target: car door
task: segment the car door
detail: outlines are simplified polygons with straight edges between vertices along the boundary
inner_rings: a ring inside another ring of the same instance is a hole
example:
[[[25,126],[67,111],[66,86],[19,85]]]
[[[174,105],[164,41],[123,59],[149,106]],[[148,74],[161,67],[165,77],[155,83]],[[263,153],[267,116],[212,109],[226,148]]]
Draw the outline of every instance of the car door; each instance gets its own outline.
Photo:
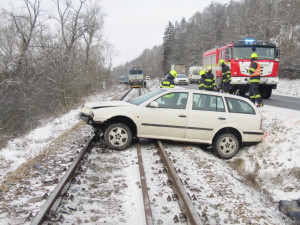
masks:
[[[206,143],[210,143],[210,139],[211,140],[215,130],[223,125],[226,121],[227,113],[225,112],[225,108],[223,99],[221,96],[217,96],[208,94],[193,93],[193,104],[192,108],[189,112],[189,114],[186,134],[186,138],[197,141],[201,141]]]
[[[169,139],[176,138],[184,138],[185,136],[186,129],[188,117],[187,112],[187,108],[188,92],[172,92],[158,98],[154,102],[156,103],[156,107],[150,107],[149,104],[143,108],[141,118],[141,132],[140,136],[144,137],[153,138]]]

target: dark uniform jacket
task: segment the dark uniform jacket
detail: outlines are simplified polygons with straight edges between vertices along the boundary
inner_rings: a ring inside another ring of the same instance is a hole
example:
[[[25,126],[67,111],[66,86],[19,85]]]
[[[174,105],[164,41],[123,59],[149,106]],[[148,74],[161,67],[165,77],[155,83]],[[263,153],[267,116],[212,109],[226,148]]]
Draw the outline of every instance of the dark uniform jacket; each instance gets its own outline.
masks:
[[[164,79],[161,83],[161,88],[174,88],[175,86],[174,80],[174,76],[169,73],[166,79]]]
[[[231,80],[231,72],[229,66],[228,66],[224,64],[225,65],[220,66],[222,67],[222,82],[225,83],[230,82]]]
[[[205,90],[205,75],[201,75],[201,76],[198,87],[199,87],[199,90]]]
[[[205,90],[212,90],[216,87],[215,78],[213,74],[211,73],[213,72],[206,72],[204,79],[205,79],[205,83],[204,86]]]

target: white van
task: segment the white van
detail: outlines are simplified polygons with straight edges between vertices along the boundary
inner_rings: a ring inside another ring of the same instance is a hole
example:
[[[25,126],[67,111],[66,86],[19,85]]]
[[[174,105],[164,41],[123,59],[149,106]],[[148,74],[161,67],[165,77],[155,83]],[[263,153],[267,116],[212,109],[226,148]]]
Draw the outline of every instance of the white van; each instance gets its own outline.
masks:
[[[201,77],[199,73],[201,72],[199,71],[203,70],[203,67],[202,66],[193,66],[189,68],[188,72],[188,76],[190,83],[194,83],[193,82],[197,83],[199,82]]]

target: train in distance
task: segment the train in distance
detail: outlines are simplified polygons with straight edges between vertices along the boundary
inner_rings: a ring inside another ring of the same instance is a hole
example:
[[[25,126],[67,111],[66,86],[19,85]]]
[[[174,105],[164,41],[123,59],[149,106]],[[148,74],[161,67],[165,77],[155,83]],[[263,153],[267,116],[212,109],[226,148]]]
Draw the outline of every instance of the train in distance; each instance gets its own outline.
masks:
[[[143,71],[143,70],[138,67],[134,67],[130,69],[129,70],[128,75],[123,75],[119,77],[119,82],[121,83],[128,84],[132,87],[146,87],[146,77]]]

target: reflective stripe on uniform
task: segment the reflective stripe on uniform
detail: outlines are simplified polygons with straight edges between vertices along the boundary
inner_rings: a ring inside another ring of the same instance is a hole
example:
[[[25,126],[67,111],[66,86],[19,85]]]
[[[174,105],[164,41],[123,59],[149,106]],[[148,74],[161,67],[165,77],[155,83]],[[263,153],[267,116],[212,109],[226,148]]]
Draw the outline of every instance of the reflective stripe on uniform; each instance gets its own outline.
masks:
[[[259,98],[261,98],[261,95],[259,94],[257,95],[250,96],[250,98],[254,99]]]

